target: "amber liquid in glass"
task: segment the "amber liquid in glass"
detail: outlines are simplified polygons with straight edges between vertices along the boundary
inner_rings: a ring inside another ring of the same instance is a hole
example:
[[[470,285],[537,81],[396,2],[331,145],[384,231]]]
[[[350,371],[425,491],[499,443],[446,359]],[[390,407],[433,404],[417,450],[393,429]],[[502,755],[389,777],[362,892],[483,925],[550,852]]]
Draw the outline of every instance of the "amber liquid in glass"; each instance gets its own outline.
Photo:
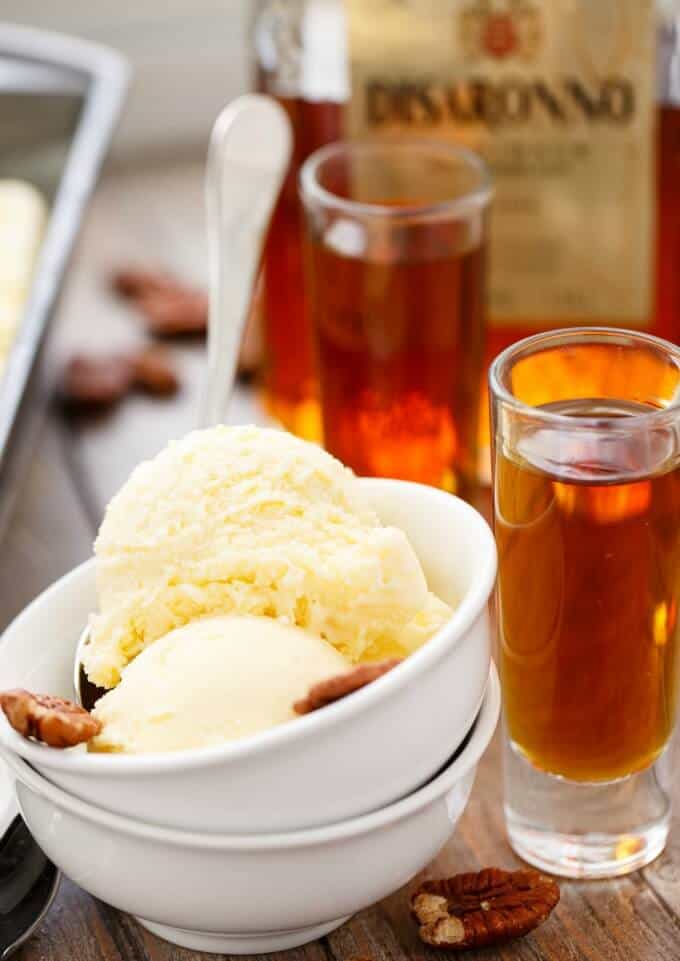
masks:
[[[606,471],[592,461],[574,438],[560,439],[560,464],[571,445],[574,461],[554,472],[539,433],[517,454],[496,453],[496,532],[499,554],[499,601],[500,663],[509,736],[515,747],[538,768],[577,781],[610,781],[644,769],[658,757],[672,733],[676,705],[679,631],[677,606],[680,595],[680,462],[677,450],[656,460],[657,470],[646,477],[631,460],[631,445],[622,446],[619,464],[615,435],[608,446]],[[600,415],[624,417],[651,409],[642,405],[604,401],[569,402],[547,405],[552,411],[578,417]],[[640,463],[649,454],[650,437],[640,436]]]
[[[456,228],[424,223],[403,247],[393,238],[385,241],[392,251],[374,260],[359,256],[347,256],[329,248],[321,237],[313,237],[310,246],[310,276],[313,323],[318,345],[325,447],[361,475],[395,477],[437,486],[468,496],[475,473],[479,374],[483,349],[484,325],[483,289],[484,251],[480,247],[456,253],[444,234]]]
[[[320,435],[320,419],[316,373],[304,274],[303,253],[303,214],[297,188],[297,179],[301,165],[314,150],[340,137],[342,104],[330,101],[312,102],[297,98],[278,98],[291,120],[294,136],[294,154],[270,227],[264,255],[264,282],[263,315],[266,355],[263,383],[265,404],[269,412],[287,428],[302,437],[318,441]]]

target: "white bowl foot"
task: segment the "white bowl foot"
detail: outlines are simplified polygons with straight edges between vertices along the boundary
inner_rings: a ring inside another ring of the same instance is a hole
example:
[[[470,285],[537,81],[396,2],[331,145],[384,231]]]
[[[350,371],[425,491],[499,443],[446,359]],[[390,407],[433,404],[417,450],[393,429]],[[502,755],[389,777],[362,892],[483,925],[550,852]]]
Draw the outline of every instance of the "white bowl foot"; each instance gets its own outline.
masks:
[[[163,940],[189,949],[211,953],[244,955],[265,953],[283,950],[300,946],[323,936],[341,926],[349,918],[342,918],[319,925],[283,931],[245,934],[226,934],[204,932],[174,927],[137,918],[138,922],[149,931]]]

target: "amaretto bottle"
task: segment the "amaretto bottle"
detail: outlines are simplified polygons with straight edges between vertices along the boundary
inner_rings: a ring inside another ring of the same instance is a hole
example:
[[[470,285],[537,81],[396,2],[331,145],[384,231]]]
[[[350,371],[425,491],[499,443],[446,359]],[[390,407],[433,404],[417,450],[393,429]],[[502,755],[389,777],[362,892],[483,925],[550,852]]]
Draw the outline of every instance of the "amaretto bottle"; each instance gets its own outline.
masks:
[[[677,0],[343,0],[271,0],[263,5],[254,32],[261,87],[275,94],[290,109],[297,135],[296,166],[314,147],[339,136],[436,138],[466,144],[486,156],[497,187],[490,231],[487,356],[489,360],[510,343],[533,332],[574,325],[609,325],[642,330],[680,341],[680,5]],[[271,236],[267,260],[268,339],[271,362],[267,381],[271,407],[293,428],[297,402],[313,397],[302,290],[294,170]],[[485,407],[480,422],[485,433],[487,420]]]

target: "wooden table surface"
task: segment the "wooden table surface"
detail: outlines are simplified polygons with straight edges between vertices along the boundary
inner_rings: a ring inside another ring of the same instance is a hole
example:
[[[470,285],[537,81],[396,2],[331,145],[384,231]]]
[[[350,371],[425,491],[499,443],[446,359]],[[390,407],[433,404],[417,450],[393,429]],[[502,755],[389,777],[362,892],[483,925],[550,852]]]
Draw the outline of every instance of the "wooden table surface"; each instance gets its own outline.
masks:
[[[203,345],[195,343],[173,347],[185,383],[181,396],[167,403],[134,396],[111,415],[78,423],[66,421],[57,409],[48,409],[11,524],[5,536],[0,594],[0,628],[49,582],[89,555],[94,534],[106,502],[139,460],[153,454],[169,439],[193,427],[203,369]],[[134,315],[107,292],[106,278],[121,261],[158,262],[200,283],[205,283],[201,167],[199,161],[160,168],[120,171],[105,176],[95,197],[57,318],[48,358],[54,372],[74,349],[107,349],[138,342],[144,337]],[[677,820],[666,853],[646,870],[619,881],[562,884],[562,901],[549,922],[527,939],[499,949],[467,953],[470,959],[597,961],[678,961],[680,957],[680,826]],[[36,935],[22,950],[22,961],[207,961],[211,957],[171,946],[141,929],[134,920],[103,904],[64,879],[54,907]],[[342,961],[360,954],[381,961],[436,957],[419,943],[407,910],[408,889],[359,914],[339,930],[309,946],[280,954],[281,961],[335,959]],[[504,837],[497,738],[479,769],[471,801],[454,837],[427,871],[431,877],[492,865],[512,867],[518,864]],[[252,395],[240,391],[232,406],[230,421],[243,422],[262,418]]]

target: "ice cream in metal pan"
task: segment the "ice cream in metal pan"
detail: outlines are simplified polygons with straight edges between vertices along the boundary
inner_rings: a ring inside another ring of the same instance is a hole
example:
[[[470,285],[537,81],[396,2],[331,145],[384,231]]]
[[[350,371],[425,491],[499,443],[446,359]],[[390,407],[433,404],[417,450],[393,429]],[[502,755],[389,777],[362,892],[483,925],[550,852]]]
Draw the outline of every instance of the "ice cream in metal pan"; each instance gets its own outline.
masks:
[[[0,373],[19,327],[29,293],[31,280],[47,219],[47,208],[43,198],[36,188],[22,181],[5,179],[0,181]]]

